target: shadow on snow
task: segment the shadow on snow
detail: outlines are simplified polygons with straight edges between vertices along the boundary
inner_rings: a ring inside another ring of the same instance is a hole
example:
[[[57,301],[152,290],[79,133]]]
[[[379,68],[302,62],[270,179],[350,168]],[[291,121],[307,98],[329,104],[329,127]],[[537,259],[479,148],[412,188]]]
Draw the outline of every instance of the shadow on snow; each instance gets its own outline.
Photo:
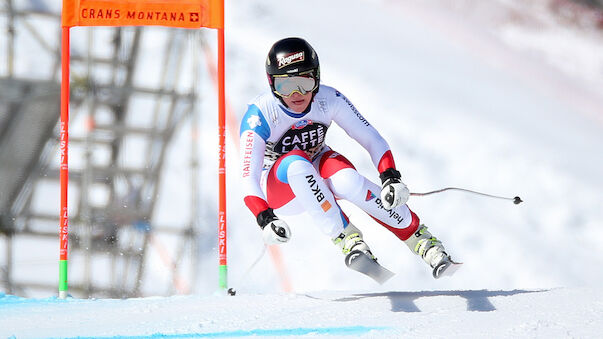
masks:
[[[511,296],[519,294],[547,292],[544,290],[523,290],[501,291],[475,290],[468,290],[466,291],[431,291],[409,292],[390,292],[378,293],[358,294],[348,297],[336,299],[333,301],[344,302],[354,301],[367,298],[386,297],[390,300],[392,307],[391,312],[422,312],[415,303],[415,300],[426,297],[449,296],[457,296],[465,299],[467,304],[467,311],[482,312],[488,312],[497,310],[488,298],[492,297],[507,296]]]

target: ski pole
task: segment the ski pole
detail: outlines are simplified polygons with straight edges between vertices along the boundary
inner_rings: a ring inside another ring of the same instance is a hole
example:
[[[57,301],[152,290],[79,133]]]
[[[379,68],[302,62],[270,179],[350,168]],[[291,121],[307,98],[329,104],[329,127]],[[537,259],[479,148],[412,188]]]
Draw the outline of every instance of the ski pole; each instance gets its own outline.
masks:
[[[259,255],[255,260],[245,272],[240,280],[241,282],[245,282],[246,280],[245,279],[247,276],[262,258],[266,252],[267,246],[265,243]],[[236,295],[236,290],[232,287],[227,290],[228,294],[232,296]]]
[[[515,205],[519,204],[524,201],[518,196],[513,197],[513,198],[494,195],[488,194],[467,189],[454,187],[448,187],[441,189],[437,190],[423,193],[410,193],[411,196],[425,196],[433,194],[439,193],[450,190],[455,190],[462,191],[479,195],[494,198],[508,200],[512,200]]]

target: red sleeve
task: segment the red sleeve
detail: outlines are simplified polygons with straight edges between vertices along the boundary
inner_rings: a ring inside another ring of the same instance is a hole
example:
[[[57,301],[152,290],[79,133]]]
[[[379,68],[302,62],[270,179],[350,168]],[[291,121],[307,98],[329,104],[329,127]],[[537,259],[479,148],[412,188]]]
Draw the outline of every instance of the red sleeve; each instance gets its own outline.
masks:
[[[393,157],[393,156],[390,150],[388,150],[388,151],[384,153],[380,160],[378,166],[378,170],[380,174],[389,168],[396,169],[395,164]]]
[[[244,201],[246,205],[257,218],[258,214],[265,210],[269,208],[269,206],[267,202],[263,199],[256,196],[249,195],[251,196],[245,196]]]

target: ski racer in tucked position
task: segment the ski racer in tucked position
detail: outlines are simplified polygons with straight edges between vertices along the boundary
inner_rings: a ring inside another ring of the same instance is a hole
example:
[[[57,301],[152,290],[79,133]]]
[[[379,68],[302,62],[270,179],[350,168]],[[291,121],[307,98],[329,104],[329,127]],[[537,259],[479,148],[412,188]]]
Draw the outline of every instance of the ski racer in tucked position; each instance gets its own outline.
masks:
[[[264,243],[277,244],[288,242],[292,234],[285,220],[303,211],[308,212],[315,224],[342,250],[347,266],[357,269],[353,264],[357,258],[370,258],[371,265],[376,261],[360,230],[352,224],[338,205],[337,199],[346,199],[367,213],[406,244],[412,252],[418,254],[433,270],[433,277],[438,278],[453,262],[438,239],[434,237],[407,206],[409,191],[401,179],[388,144],[372,125],[363,117],[346,97],[334,88],[320,84],[320,68],[317,53],[303,38],[286,38],[276,42],[269,51],[265,64],[270,90],[252,100],[241,122],[240,137],[244,202],[255,216],[263,234]],[[332,122],[344,129],[346,133],[366,149],[380,175],[381,185],[377,185],[358,173],[350,161],[325,144],[325,136]],[[372,276],[361,268],[357,270]]]

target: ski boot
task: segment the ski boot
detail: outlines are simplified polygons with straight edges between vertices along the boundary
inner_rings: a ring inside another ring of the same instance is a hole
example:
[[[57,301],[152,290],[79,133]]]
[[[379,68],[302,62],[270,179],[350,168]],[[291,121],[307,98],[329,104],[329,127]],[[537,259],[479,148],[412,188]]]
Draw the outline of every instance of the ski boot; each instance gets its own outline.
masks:
[[[426,225],[420,225],[417,231],[408,239],[404,241],[409,248],[415,253],[422,257],[423,260],[433,269],[432,273],[433,277],[437,279],[445,275],[450,275],[456,271],[460,264],[453,261],[446,252],[441,242],[428,231]]]
[[[362,237],[362,232],[351,224],[348,224],[340,235],[333,239],[333,243],[340,247],[345,256],[345,262],[346,266],[351,269],[366,275],[381,284],[391,278],[394,274],[379,264]]]
[[[346,255],[346,264],[348,264],[348,258],[352,252],[359,251],[366,254],[369,257],[374,260],[376,260],[369,248],[369,247],[364,241],[362,237],[362,232],[350,223],[344,229],[340,235],[332,240],[334,244],[340,247],[344,255]]]

